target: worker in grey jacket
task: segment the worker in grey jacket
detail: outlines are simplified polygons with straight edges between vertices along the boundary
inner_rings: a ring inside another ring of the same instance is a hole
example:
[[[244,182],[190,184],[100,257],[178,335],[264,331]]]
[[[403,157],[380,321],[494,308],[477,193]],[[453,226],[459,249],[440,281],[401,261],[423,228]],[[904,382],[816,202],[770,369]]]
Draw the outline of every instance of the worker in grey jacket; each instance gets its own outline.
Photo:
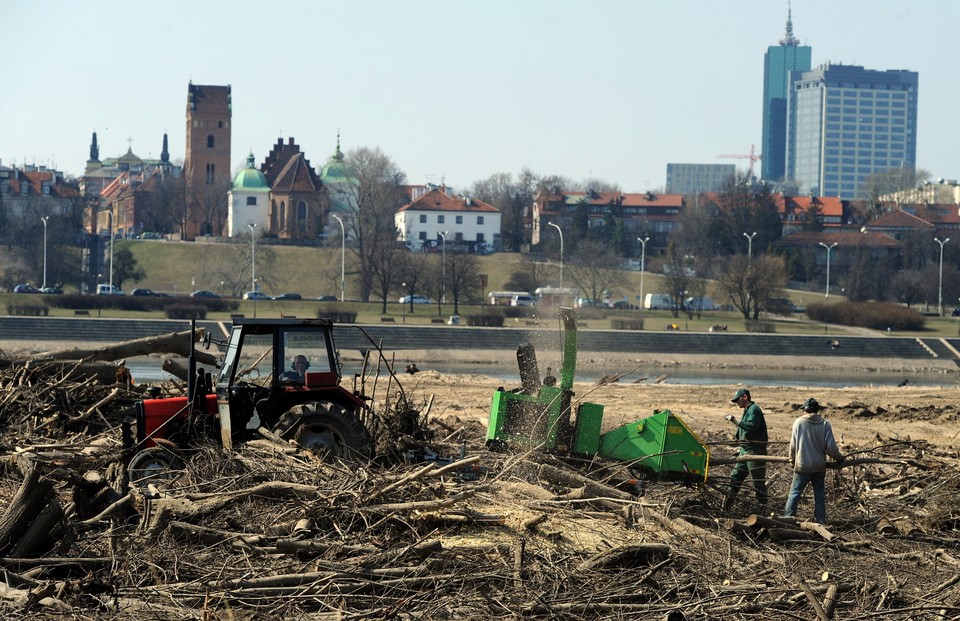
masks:
[[[809,398],[802,406],[803,414],[797,418],[793,424],[789,449],[789,458],[794,471],[793,481],[786,503],[784,515],[794,517],[801,495],[808,483],[812,483],[815,504],[814,509],[814,520],[821,525],[826,523],[825,475],[827,454],[838,462],[845,460],[834,439],[831,423],[818,414],[824,408],[813,398]]]

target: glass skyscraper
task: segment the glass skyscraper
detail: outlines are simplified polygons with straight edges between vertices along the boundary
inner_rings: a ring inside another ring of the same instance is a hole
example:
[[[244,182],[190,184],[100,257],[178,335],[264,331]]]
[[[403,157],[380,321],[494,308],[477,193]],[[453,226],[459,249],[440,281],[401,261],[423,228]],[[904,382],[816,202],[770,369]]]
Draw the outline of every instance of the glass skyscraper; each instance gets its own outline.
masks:
[[[763,180],[778,181],[783,179],[785,174],[787,115],[787,100],[790,70],[807,71],[811,69],[811,47],[801,46],[793,34],[791,13],[789,9],[785,36],[778,45],[768,47],[764,60],[763,122],[762,133],[761,162],[761,176]]]
[[[915,168],[918,83],[918,73],[904,70],[875,71],[852,65],[835,65],[827,63],[809,72],[791,72],[787,116],[787,177],[796,182],[800,193],[822,196],[837,196],[845,200],[864,198],[861,191],[864,181],[868,176],[898,168]]]

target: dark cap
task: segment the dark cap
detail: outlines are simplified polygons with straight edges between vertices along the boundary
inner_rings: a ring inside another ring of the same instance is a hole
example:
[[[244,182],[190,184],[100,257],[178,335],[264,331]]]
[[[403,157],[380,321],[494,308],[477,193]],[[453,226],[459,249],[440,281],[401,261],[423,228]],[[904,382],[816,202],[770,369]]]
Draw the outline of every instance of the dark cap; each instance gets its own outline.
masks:
[[[817,412],[826,408],[820,405],[815,398],[809,398],[803,403],[802,407],[803,411],[813,413]]]
[[[740,388],[735,394],[731,402],[735,403],[744,395],[749,395],[750,391],[744,388]]]

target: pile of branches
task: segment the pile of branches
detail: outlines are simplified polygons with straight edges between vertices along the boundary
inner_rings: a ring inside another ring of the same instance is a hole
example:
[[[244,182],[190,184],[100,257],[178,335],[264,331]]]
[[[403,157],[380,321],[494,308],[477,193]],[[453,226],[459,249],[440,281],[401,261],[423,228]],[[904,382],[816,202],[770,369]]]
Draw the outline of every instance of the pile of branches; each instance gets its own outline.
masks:
[[[393,459],[362,465],[326,462],[265,430],[230,453],[213,444],[194,447],[175,479],[143,488],[127,484],[119,430],[125,411],[118,398],[94,408],[116,388],[77,384],[69,396],[58,393],[56,373],[45,382],[9,369],[2,378],[6,431],[0,490],[6,508],[0,518],[0,561],[5,573],[0,609],[7,616],[137,619],[573,619],[956,618],[960,611],[960,560],[956,555],[958,473],[955,457],[923,443],[883,441],[856,454],[828,477],[830,523],[821,530],[751,517],[744,497],[742,518],[721,513],[723,464],[712,465],[712,484],[637,481],[632,465],[597,461],[575,463],[532,450],[497,455],[483,450],[483,428],[429,418],[429,403],[389,390],[399,421],[384,413],[381,424],[406,434]],[[789,471],[770,466],[772,496],[785,497]],[[786,539],[775,530],[794,526],[813,535]],[[85,422],[70,418],[92,409]]]

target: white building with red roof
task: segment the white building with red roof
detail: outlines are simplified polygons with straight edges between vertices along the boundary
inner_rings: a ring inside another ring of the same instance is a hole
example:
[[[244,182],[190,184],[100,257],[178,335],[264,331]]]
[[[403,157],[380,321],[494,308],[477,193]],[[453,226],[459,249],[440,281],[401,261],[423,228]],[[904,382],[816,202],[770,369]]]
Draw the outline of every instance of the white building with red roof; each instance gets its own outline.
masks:
[[[483,201],[462,196],[451,196],[445,193],[444,188],[437,188],[422,195],[400,208],[395,214],[395,224],[401,239],[412,250],[441,252],[445,242],[447,250],[481,253],[487,253],[500,246],[501,214],[497,208]]]

